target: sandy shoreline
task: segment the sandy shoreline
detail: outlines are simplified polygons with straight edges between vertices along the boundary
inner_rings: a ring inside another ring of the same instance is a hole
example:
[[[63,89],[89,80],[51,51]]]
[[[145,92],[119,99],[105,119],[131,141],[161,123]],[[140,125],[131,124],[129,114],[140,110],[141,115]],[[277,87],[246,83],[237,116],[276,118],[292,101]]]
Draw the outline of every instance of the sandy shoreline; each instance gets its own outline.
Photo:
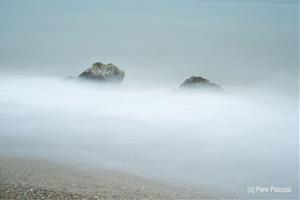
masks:
[[[68,166],[44,160],[7,157],[0,157],[0,199],[209,199],[214,197],[201,192],[186,188],[173,186],[153,180],[145,179],[144,178],[120,172],[112,171],[104,169],[90,170],[81,170]]]

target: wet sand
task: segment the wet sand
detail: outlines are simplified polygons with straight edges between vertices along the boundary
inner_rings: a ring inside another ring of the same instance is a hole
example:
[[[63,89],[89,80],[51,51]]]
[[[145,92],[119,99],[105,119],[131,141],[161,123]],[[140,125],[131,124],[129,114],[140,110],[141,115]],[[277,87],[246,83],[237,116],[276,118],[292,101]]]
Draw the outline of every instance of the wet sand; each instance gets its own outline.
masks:
[[[157,181],[147,179],[133,175],[111,170],[103,169],[88,169],[77,168],[73,166],[68,166],[46,160],[8,157],[1,156],[0,159],[0,199],[210,199],[216,197],[205,192],[188,188],[175,186]]]

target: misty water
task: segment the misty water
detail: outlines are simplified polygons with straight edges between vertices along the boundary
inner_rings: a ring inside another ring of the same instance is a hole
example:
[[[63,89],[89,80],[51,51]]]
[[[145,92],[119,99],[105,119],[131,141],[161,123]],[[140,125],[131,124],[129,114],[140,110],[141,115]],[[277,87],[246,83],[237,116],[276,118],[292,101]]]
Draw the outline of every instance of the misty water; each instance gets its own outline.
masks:
[[[260,194],[247,196],[247,186],[292,186],[292,193],[264,193],[262,197],[278,198],[297,197],[299,174],[299,117],[299,0],[293,0],[134,0],[50,0],[39,1],[33,0],[0,0],[0,155],[15,155],[23,157],[48,159],[54,161],[82,165],[92,168],[100,167],[118,170],[173,183],[212,189],[214,195],[218,191],[256,198]],[[115,86],[63,81],[63,77],[77,75],[97,61],[108,63],[112,62],[125,71],[126,77],[120,85]],[[182,92],[178,90],[179,85],[189,76],[202,76],[223,87],[225,92],[221,94],[212,93]]]
[[[210,188],[245,195],[247,186],[292,186],[292,196],[296,194],[298,187],[298,101],[297,97],[263,93],[243,93],[226,91],[220,94],[213,93],[185,92],[180,92],[177,87],[146,87],[127,84],[112,86],[81,82],[67,82],[59,78],[48,77],[2,76],[0,80],[0,154],[5,155],[13,155],[40,158],[71,163],[81,163],[91,167],[101,167],[119,170],[178,184],[184,184]]]

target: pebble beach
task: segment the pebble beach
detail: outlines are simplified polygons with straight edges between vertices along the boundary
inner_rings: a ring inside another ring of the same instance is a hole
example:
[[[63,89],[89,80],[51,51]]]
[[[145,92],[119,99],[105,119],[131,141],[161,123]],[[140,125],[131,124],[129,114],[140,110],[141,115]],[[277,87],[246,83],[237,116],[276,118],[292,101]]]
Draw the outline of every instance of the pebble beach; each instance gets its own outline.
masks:
[[[112,171],[105,169],[86,170],[64,165],[57,163],[45,160],[9,157],[0,157],[0,199],[47,199],[51,200],[58,199],[207,199],[212,197],[210,196],[187,188],[170,185],[153,180],[149,180],[144,178],[122,172]]]

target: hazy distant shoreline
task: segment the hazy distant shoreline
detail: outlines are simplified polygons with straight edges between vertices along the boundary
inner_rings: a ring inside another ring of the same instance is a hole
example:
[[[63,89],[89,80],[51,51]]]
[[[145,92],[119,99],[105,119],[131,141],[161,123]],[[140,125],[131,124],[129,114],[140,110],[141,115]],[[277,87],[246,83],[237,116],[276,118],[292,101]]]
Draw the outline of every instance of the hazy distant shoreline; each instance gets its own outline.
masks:
[[[0,199],[76,199],[204,199],[211,198],[214,196],[205,194],[185,188],[173,186],[153,180],[150,180],[120,172],[112,171],[104,169],[90,170],[79,170],[79,169],[44,160],[15,157],[0,156]]]

